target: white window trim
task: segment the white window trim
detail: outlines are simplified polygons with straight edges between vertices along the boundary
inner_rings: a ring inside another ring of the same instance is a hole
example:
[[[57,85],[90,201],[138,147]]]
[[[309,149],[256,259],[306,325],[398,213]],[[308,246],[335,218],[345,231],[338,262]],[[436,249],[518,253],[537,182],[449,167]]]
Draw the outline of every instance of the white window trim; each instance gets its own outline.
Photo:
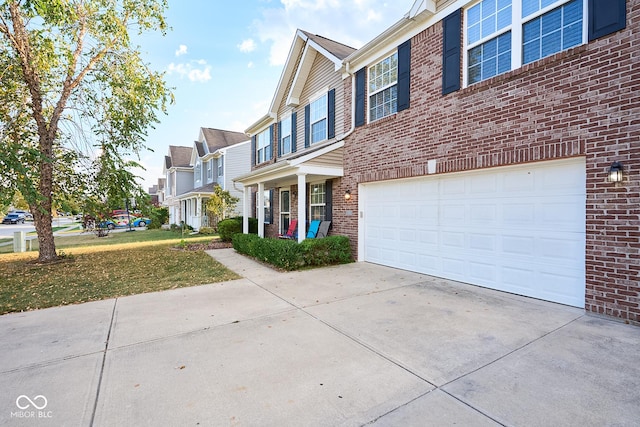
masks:
[[[288,133],[285,133],[284,126],[280,126],[282,133],[279,137],[279,144],[282,149],[281,156],[285,156],[293,152],[293,142],[292,138],[293,132],[293,128],[294,124],[292,119],[293,117],[292,113],[289,112],[283,116],[281,120],[281,124],[288,119],[290,124],[288,131]],[[284,148],[283,139],[287,137],[288,135],[290,142],[289,151],[284,153]]]
[[[322,206],[325,208],[325,218],[326,216],[326,181],[320,181],[316,182],[310,182],[309,185],[309,220],[311,221],[312,211],[311,207]],[[312,197],[313,193],[312,188],[315,185],[325,185],[324,194],[325,201],[322,203],[312,203]]]
[[[395,82],[373,92],[369,92],[370,84],[370,69],[376,65],[389,58],[395,54],[396,55],[398,54],[397,49],[385,55],[379,59],[374,62],[369,66],[367,66],[366,75],[367,111],[365,112],[367,123],[372,123],[381,119],[395,115],[397,111],[386,116],[371,120],[370,110],[371,104],[371,97],[398,84],[398,79],[399,75],[396,72],[396,80]]]
[[[289,215],[289,220],[292,221],[291,212],[291,197],[292,193],[289,187],[280,188],[279,195],[279,220],[280,234],[284,234],[289,230],[283,229],[283,225],[282,216],[285,215]],[[282,211],[282,199],[283,201],[282,195],[285,191],[289,193],[289,207],[288,211]]]
[[[317,120],[312,121],[310,113],[309,133],[310,131],[309,140],[311,145],[319,143],[328,140],[328,90],[321,93],[319,92],[310,99],[309,106],[311,111],[311,105],[315,102],[320,100],[321,98],[326,97],[326,107],[323,117]],[[325,120],[325,138],[321,140],[317,141],[313,140],[313,124],[323,121],[321,120]]]
[[[217,160],[218,163],[217,168],[217,177],[223,177],[224,175],[224,168],[225,164],[224,155],[221,155]]]
[[[469,50],[506,32],[511,31],[511,71],[521,68],[523,60],[523,28],[524,24],[554,9],[562,6],[573,0],[559,0],[555,3],[540,10],[522,19],[522,0],[513,0],[511,5],[512,11],[512,20],[510,25],[494,33],[490,36],[483,38],[469,46],[468,43],[467,25],[468,21],[468,11],[483,0],[479,0],[465,7],[463,17],[463,35],[462,62],[464,87],[470,86],[468,80],[468,54]],[[588,43],[588,0],[582,0],[582,7],[583,13],[582,22],[583,26],[582,33],[582,44]],[[473,84],[481,83],[482,80]]]
[[[261,162],[259,159],[259,154],[260,150],[263,150],[263,154],[265,153],[266,149],[271,144],[270,137],[270,127],[256,134],[256,148],[255,146],[256,152],[255,158],[256,160],[256,164],[260,164],[265,162],[271,159],[271,157],[267,160],[265,155]],[[260,144],[260,136],[264,134],[265,136],[266,144],[261,147]]]
[[[212,182],[213,180],[213,159],[211,159],[206,162],[207,164],[207,182]]]
[[[194,168],[194,182],[197,183],[201,183],[202,181],[202,163],[199,157],[196,161]]]

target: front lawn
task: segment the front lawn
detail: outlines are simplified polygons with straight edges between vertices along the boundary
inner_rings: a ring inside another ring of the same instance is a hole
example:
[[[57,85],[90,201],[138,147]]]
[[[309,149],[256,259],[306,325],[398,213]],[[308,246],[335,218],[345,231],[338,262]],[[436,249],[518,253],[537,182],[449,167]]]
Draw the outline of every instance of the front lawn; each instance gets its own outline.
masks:
[[[78,247],[79,242],[90,236],[75,236],[76,242],[65,241],[57,247],[62,247],[66,258],[56,264],[40,265],[33,263],[37,258],[37,252],[0,255],[0,314],[99,300],[141,293],[158,291],[237,279],[239,276],[229,270],[202,251],[183,251],[172,249],[181,239],[154,241],[152,234],[159,233],[154,236],[173,237],[173,233],[158,230],[135,233],[114,233],[106,238],[93,239],[92,243],[100,242],[94,246]],[[127,243],[134,236],[141,241]],[[188,241],[200,240],[195,238]]]

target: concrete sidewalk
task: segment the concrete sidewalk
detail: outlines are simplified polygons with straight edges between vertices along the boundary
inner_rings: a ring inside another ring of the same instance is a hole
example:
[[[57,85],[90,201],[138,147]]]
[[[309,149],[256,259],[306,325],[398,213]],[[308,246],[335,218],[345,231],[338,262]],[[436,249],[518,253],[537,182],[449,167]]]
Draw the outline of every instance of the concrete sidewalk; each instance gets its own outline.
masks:
[[[256,426],[389,426],[460,425],[567,426],[638,425],[640,414],[640,328],[584,315],[581,310],[365,263],[358,263],[294,273],[279,273],[228,250],[209,251],[212,256],[245,278],[235,281],[30,312],[0,316],[0,425],[138,426],[227,425]]]

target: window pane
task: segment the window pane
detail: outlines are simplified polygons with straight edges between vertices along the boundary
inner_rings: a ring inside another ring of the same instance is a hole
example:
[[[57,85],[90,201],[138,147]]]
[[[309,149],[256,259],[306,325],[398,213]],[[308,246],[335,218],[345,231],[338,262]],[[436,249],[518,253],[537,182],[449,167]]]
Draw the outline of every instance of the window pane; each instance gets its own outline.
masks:
[[[539,10],[539,0],[523,0],[522,5],[522,16],[523,18],[528,16],[533,13]]]
[[[469,27],[473,26],[479,23],[480,21],[481,14],[480,13],[481,4],[477,4],[468,10],[467,17],[469,25]]]
[[[528,22],[523,27],[523,63],[525,64],[582,43],[582,1],[576,0],[566,4]]]
[[[480,26],[481,25],[477,24],[473,26],[468,28],[468,44],[472,44],[480,40]]]
[[[320,121],[313,124],[312,125],[311,134],[312,132],[312,143],[318,142],[327,139],[326,132],[326,119],[324,119]]]

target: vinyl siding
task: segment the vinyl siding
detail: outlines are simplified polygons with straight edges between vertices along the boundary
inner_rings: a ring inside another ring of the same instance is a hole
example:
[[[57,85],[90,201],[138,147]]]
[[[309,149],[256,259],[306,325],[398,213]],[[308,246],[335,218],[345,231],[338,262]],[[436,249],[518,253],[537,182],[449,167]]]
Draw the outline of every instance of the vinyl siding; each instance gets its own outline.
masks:
[[[226,165],[224,181],[223,185],[223,189],[230,192],[229,193],[233,196],[242,200],[243,196],[242,186],[238,184],[234,187],[233,179],[244,174],[251,172],[250,157],[250,153],[251,145],[249,141],[248,142],[235,145],[226,150],[225,161]],[[242,215],[242,203],[238,203],[236,207],[236,212],[238,215]]]

